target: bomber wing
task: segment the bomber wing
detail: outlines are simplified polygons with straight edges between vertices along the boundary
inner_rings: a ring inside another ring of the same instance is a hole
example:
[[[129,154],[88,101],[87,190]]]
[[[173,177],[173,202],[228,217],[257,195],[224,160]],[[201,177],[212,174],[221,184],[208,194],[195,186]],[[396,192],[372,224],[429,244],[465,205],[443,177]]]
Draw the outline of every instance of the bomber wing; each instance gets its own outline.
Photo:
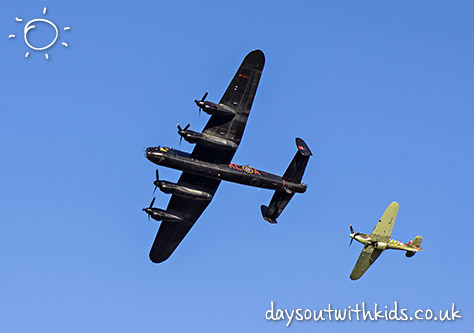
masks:
[[[205,127],[203,133],[233,142],[238,146],[241,140],[246,123],[257,89],[264,65],[265,59],[263,52],[259,50],[255,50],[247,54],[219,103],[235,112],[235,116],[228,116],[212,115]],[[166,211],[184,218],[182,222],[162,222],[150,252],[150,259],[156,263],[166,261],[189,231],[211,201],[198,200],[172,195]],[[226,164],[230,163],[235,153],[235,150],[212,148],[208,146],[197,144],[190,157],[212,163]],[[204,191],[214,195],[221,181],[183,172],[177,184]]]
[[[172,196],[166,210],[171,213],[182,217],[184,221],[176,222],[162,222],[159,229],[151,249],[149,256],[152,262],[159,263],[165,261],[172,253],[186,235],[211,201],[209,200],[199,200],[173,195]],[[183,172],[177,184],[204,191],[213,195],[219,186],[220,181]]]
[[[393,202],[389,204],[389,205],[375,227],[370,236],[372,240],[380,242],[384,242],[389,243],[390,238],[397,214],[399,208],[399,204],[397,202]]]
[[[360,278],[380,255],[384,251],[374,247],[372,244],[369,244],[364,247],[356,263],[350,276],[351,280],[356,280]]]
[[[236,114],[233,116],[212,115],[205,127],[202,133],[222,139],[228,140],[239,146],[252,104],[254,99],[265,62],[265,58],[262,50],[254,50],[247,55],[237,71],[219,103],[224,106],[233,110]],[[203,145],[197,144],[192,153],[192,157],[201,160],[213,163],[225,164],[230,163],[235,151],[208,147]]]

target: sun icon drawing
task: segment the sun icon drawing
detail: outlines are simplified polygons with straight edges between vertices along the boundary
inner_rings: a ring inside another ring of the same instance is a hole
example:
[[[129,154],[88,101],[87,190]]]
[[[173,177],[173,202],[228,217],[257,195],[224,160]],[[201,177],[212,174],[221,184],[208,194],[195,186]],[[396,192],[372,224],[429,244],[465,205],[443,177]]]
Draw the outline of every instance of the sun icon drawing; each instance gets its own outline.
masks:
[[[50,20],[42,18],[36,18],[28,21],[24,27],[23,34],[25,43],[31,50],[38,51],[45,51],[53,46],[57,42],[59,35],[59,31],[57,26]],[[53,40],[48,44],[44,46],[33,46],[28,39],[28,33],[37,27],[33,24],[36,22],[42,22],[49,25],[53,28],[55,32],[55,36]],[[23,22],[23,18],[14,17],[17,23]],[[16,34],[10,34],[8,37],[12,39],[16,38]],[[66,42],[62,42],[61,45],[67,48],[69,46]],[[45,59],[49,61],[49,54],[45,52]],[[68,32],[71,28],[69,27],[64,27],[63,30]],[[47,9],[45,6],[43,10],[43,15],[46,15]],[[25,58],[28,58],[31,53],[26,51]]]

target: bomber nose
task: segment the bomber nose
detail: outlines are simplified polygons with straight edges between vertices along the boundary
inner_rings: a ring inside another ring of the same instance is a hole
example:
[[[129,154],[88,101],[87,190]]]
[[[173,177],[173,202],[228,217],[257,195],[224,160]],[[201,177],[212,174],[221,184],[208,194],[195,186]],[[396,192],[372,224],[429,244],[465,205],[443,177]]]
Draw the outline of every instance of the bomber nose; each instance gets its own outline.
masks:
[[[148,147],[147,149],[146,147],[145,156],[148,160],[149,159],[152,157],[153,153],[153,149],[152,147]]]

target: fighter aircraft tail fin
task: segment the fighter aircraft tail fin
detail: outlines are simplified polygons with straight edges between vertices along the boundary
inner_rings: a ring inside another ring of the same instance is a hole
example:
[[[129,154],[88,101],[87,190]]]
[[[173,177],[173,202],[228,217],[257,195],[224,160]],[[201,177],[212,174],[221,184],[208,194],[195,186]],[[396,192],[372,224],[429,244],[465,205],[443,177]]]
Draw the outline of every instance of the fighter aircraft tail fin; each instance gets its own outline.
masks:
[[[307,165],[309,158],[312,154],[306,143],[301,138],[296,138],[296,143],[298,150],[283,176],[283,180],[295,183],[300,183]],[[263,205],[261,207],[261,211],[264,219],[270,223],[277,223],[276,220],[284,209],[293,196],[295,192],[287,191],[275,191],[275,192],[268,207]]]
[[[417,252],[422,250],[420,246],[422,241],[422,237],[420,236],[416,236],[413,240],[408,243],[408,244],[417,249]],[[405,257],[411,257],[415,255],[417,253],[412,251],[407,251],[405,255],[407,256]]]
[[[410,246],[411,245],[415,247],[420,248],[421,242],[422,242],[422,238],[421,236],[417,236],[410,242]]]
[[[298,150],[283,176],[284,180],[290,181],[294,183],[300,183],[304,173],[306,166],[308,162],[309,158],[312,154],[309,148],[305,142],[300,138],[296,138],[296,143]]]

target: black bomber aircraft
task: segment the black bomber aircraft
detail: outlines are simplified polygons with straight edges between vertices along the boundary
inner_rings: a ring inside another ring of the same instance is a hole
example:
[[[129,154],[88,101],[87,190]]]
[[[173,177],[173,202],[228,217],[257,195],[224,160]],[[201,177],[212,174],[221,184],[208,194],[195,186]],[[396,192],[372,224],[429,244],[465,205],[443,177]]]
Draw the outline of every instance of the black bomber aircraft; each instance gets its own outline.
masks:
[[[266,189],[275,190],[269,206],[260,206],[264,219],[270,223],[274,223],[295,193],[304,193],[307,187],[301,180],[311,153],[310,149],[302,139],[296,138],[297,152],[286,171],[282,177],[256,169],[248,165],[242,166],[231,162],[241,140],[265,62],[264,52],[255,49],[246,56],[219,103],[206,101],[207,91],[201,100],[193,100],[200,109],[211,116],[202,133],[189,130],[189,124],[182,129],[178,124],[178,134],[188,142],[196,145],[191,154],[167,147],[150,147],[146,149],[145,157],[155,164],[183,171],[177,183],[159,179],[158,170],[156,172],[155,188],[172,195],[166,210],[153,207],[155,197],[149,207],[143,209],[149,216],[158,221],[162,221],[149,255],[152,262],[159,263],[167,260],[209,204],[222,180]]]

